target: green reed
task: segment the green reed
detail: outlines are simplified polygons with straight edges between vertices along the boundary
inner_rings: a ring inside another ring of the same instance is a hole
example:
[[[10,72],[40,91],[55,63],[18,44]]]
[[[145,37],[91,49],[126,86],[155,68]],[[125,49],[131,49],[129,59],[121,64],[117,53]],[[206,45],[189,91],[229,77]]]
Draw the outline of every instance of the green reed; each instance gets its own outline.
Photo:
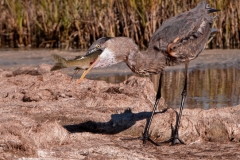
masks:
[[[162,23],[165,19],[169,18],[181,12],[186,11],[196,6],[202,0],[113,0],[58,0],[54,1],[48,0],[2,0],[0,7],[0,46],[20,47],[22,46],[45,47],[78,48],[86,48],[94,41],[100,37],[105,36],[125,36],[133,38],[141,48],[146,48],[151,36]],[[214,23],[214,27],[219,29],[219,33],[208,45],[209,48],[240,48],[240,24],[240,11],[238,8],[240,1],[230,0],[209,0],[210,5],[215,8],[222,9],[216,15],[216,19]]]

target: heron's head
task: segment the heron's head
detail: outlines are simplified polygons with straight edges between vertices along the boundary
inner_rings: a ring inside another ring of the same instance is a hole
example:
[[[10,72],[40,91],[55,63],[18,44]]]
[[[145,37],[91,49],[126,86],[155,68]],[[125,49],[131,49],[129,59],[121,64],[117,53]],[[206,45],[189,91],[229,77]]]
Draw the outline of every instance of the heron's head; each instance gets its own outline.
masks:
[[[221,11],[218,9],[213,8],[208,4],[206,4],[205,8],[207,9],[208,13],[211,13]]]
[[[79,83],[82,81],[85,76],[90,70],[92,68],[101,68],[113,65],[126,60],[127,55],[132,51],[130,50],[138,50],[138,46],[136,45],[132,39],[125,37],[102,37],[93,43],[89,48],[85,56],[88,56],[95,53],[100,51],[102,52],[94,62],[82,75],[82,76],[78,82]]]
[[[213,8],[204,0],[198,4],[193,10],[198,9],[203,9],[207,11],[207,13],[211,13],[221,11],[218,9]]]
[[[87,51],[88,52],[84,55],[87,56],[91,54],[96,52],[97,51],[103,51],[105,48],[105,43],[113,37],[103,37],[101,38],[100,38],[91,45]]]
[[[101,68],[113,65],[122,61],[123,60],[119,59],[119,50],[122,54],[123,53],[121,48],[120,50],[118,47],[121,46],[119,39],[121,37],[102,37],[93,43],[89,48],[85,56],[88,56],[95,53],[100,51],[102,52],[99,56],[95,61],[94,66],[93,64],[92,68]]]

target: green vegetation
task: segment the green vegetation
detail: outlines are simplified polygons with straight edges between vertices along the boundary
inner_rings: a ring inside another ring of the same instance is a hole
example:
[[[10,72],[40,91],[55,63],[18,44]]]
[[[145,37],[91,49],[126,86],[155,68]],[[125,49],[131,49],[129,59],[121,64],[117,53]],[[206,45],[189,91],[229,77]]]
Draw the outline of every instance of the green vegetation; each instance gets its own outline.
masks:
[[[49,0],[0,0],[0,47],[20,47],[24,46],[41,47],[80,48],[85,49],[94,41],[100,37],[105,36],[125,36],[133,38],[141,48],[145,48],[152,34],[161,24],[164,20],[181,12],[186,11],[196,6],[202,0],[113,0],[57,0],[53,1]],[[214,27],[219,29],[220,33],[208,45],[209,48],[240,48],[240,11],[238,8],[240,5],[240,1],[236,0],[209,0],[210,5],[221,10],[217,15]]]

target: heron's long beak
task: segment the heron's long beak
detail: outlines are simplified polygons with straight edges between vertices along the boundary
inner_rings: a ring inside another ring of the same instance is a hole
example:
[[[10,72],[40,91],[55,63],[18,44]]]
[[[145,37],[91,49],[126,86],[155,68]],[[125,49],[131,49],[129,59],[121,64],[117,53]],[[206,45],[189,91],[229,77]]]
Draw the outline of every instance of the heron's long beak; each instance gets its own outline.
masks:
[[[100,58],[100,56],[98,56],[96,60],[94,62],[88,69],[84,71],[81,77],[78,81],[77,83],[79,83],[77,84],[81,83],[84,78],[87,74],[95,65]]]
[[[211,13],[220,11],[222,10],[212,8],[208,8],[208,13]]]

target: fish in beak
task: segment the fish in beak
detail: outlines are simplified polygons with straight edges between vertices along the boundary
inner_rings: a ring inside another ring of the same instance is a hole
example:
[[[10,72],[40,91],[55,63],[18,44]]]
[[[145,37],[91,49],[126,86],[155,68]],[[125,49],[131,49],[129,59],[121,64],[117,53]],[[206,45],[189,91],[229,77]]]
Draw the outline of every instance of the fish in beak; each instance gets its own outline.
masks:
[[[92,62],[92,65],[86,70],[85,70],[80,78],[77,83],[80,84],[89,71],[95,66],[97,62],[100,58],[100,56],[98,56],[96,60],[95,60],[93,64]]]
[[[81,83],[84,78],[88,73],[96,64],[99,60],[100,59],[100,55],[99,54],[96,60],[95,58],[95,60],[90,66],[87,70],[85,70],[80,78],[77,82],[79,85]],[[103,51],[101,47],[98,45],[95,46],[97,47],[92,48],[87,51],[86,56],[88,56],[98,51]]]
[[[78,81],[77,83],[79,83],[77,84],[81,83],[84,78],[91,69],[94,68],[94,67],[98,62],[100,59],[100,57],[105,49],[104,45],[105,43],[106,42],[112,38],[113,37],[104,37],[100,38],[91,45],[88,50],[86,54],[84,55],[87,57],[91,55],[97,53],[95,52],[100,52],[102,53],[98,55],[98,56],[93,62],[87,70],[85,70],[81,77]]]

